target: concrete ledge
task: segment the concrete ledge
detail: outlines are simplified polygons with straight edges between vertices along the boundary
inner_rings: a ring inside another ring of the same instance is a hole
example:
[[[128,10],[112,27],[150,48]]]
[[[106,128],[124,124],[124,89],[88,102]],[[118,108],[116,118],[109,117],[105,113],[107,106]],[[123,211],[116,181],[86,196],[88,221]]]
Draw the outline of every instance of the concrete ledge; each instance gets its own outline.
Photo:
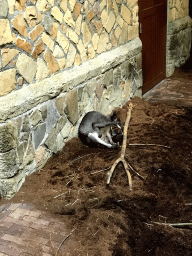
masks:
[[[28,86],[16,91],[14,91],[9,94],[2,97],[0,101],[0,124],[6,121],[22,114],[42,103],[50,99],[57,97],[60,93],[68,91],[80,84],[87,81],[96,76],[120,64],[126,60],[137,54],[141,52],[142,45],[140,39],[136,38],[128,43],[117,48],[113,50],[102,54],[97,57],[96,58],[86,62],[80,66],[63,72],[55,75],[42,81]]]

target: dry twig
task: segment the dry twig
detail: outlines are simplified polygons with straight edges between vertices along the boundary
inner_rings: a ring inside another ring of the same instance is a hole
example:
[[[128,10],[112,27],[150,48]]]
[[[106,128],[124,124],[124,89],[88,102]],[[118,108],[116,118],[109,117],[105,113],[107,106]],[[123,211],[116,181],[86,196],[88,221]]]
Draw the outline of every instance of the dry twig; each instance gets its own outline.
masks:
[[[172,148],[169,146],[167,146],[159,144],[139,144],[136,143],[132,144],[128,144],[128,146],[155,146],[159,147]]]
[[[59,246],[56,252],[55,256],[57,256],[57,254],[63,243],[71,236],[75,229],[73,229],[70,234],[66,237],[64,239]]]
[[[192,226],[192,223],[165,223],[155,222],[151,222],[159,225],[164,225],[174,227],[181,227],[188,226]]]
[[[128,165],[125,160],[125,155],[127,140],[127,134],[128,126],[130,121],[132,108],[133,108],[133,104],[131,102],[129,105],[129,109],[127,113],[127,116],[124,128],[123,135],[123,145],[121,151],[121,155],[115,162],[111,168],[111,169],[108,173],[107,184],[111,183],[110,182],[111,177],[117,165],[118,165],[121,161],[123,165],[125,170],[128,177],[128,183],[129,181],[130,190],[132,187],[132,179],[129,170]]]

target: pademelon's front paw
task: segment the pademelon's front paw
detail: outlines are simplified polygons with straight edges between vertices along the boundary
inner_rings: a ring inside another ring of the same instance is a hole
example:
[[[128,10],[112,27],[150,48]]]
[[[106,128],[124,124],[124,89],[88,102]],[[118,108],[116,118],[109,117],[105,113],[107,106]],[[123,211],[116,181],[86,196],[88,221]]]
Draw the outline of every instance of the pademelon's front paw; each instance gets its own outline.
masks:
[[[118,149],[119,147],[119,142],[112,144],[111,147],[113,149]]]

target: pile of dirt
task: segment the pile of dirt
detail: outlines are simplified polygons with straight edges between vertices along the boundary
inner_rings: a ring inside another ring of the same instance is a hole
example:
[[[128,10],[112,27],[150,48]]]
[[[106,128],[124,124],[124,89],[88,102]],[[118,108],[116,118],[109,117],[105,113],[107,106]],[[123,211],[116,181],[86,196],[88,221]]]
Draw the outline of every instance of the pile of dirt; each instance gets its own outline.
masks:
[[[152,104],[136,97],[132,101],[134,106],[128,132],[128,137],[126,153],[126,159],[137,172],[144,177],[144,181],[132,172],[133,184],[134,189],[130,190],[126,174],[120,163],[112,176],[110,185],[106,187],[107,172],[114,162],[120,155],[120,150],[101,148],[88,148],[81,143],[77,137],[67,142],[63,150],[53,156],[42,170],[29,176],[21,189],[11,202],[31,202],[41,209],[46,210],[63,219],[70,230],[76,229],[70,239],[74,239],[79,242],[79,247],[73,248],[70,255],[98,255],[121,255],[138,256],[142,255],[155,256],[168,255],[172,256],[185,255],[191,255],[192,249],[192,233],[189,225],[181,228],[171,227],[168,223],[191,223],[192,197],[192,163],[191,159],[192,153],[192,135],[191,131],[192,125],[192,108],[180,108],[163,104]],[[126,118],[129,102],[122,108],[116,109],[123,124]],[[6,203],[3,199],[0,203]]]

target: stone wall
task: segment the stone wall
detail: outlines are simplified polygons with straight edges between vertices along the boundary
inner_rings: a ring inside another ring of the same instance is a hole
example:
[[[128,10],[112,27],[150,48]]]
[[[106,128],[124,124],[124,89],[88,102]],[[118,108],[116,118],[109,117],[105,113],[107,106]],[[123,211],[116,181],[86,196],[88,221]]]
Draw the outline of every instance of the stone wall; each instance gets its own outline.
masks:
[[[96,110],[108,115],[116,106],[121,106],[132,97],[136,95],[142,97],[142,73],[141,56],[142,49],[140,40],[138,36],[138,0],[9,0],[8,0],[0,0],[0,44],[1,48],[0,57],[0,192],[3,197],[10,198],[17,192],[24,181],[26,176],[41,168],[50,156],[63,148],[67,140],[77,135],[77,129],[82,117],[87,111]],[[190,41],[188,36],[191,28],[191,21],[188,17],[188,2],[184,0],[170,0],[168,8],[167,66],[168,75],[189,56]]]
[[[128,100],[135,95],[142,97],[141,41],[137,38],[128,43],[110,51],[99,55],[95,58],[79,66],[51,76],[51,77],[25,87],[10,93],[2,97],[0,103],[0,190],[2,197],[9,199],[18,191],[24,181],[26,176],[42,168],[50,156],[63,148],[67,140],[77,135],[77,131],[79,123],[86,112],[92,110],[96,110],[108,115],[114,107],[121,106]]]
[[[168,77],[172,75],[174,73],[175,67],[179,67],[186,62],[186,60],[190,57],[191,41],[191,31],[192,21],[190,17],[189,16],[189,0],[169,0],[168,3],[168,13],[167,36],[167,62],[166,66],[167,74]]]
[[[70,68],[74,66],[78,66],[87,61],[102,53],[124,44],[138,36],[138,11],[137,0],[128,0],[126,1],[118,0],[19,0],[0,0],[0,44],[1,48],[0,57],[0,97],[9,93],[15,90],[21,89],[29,84],[37,82],[54,74]]]

